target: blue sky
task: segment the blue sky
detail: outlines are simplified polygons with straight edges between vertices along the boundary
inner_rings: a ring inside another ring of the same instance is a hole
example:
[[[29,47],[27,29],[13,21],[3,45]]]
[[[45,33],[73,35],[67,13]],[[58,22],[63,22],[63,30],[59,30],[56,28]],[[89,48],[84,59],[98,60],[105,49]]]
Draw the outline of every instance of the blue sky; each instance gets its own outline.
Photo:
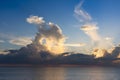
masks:
[[[74,43],[85,42],[85,43],[90,41],[90,39],[84,32],[80,30],[81,22],[80,22],[75,18],[74,14],[74,10],[75,6],[82,0],[1,0],[0,5],[0,41],[1,39],[0,45],[0,49],[18,48],[22,46],[20,46],[14,45],[8,42],[11,40],[11,39],[19,37],[34,37],[37,30],[35,26],[26,22],[26,18],[32,15],[44,17],[44,19],[48,22],[50,21],[54,23],[59,25],[63,31],[64,35],[69,38],[66,41],[66,43]],[[99,31],[98,31],[101,36],[108,37],[113,37],[115,43],[119,43],[120,41],[120,18],[120,4],[119,6],[120,1],[118,0],[84,0],[84,4],[83,4],[82,8],[86,11],[92,16],[92,20],[97,23],[97,26],[99,26]]]

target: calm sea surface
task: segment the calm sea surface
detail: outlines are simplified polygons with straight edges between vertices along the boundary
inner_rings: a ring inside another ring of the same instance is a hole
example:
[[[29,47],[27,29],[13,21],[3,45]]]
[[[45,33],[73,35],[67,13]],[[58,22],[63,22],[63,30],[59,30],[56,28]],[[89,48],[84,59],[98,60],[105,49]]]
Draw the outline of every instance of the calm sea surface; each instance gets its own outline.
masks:
[[[0,80],[120,80],[120,68],[103,67],[102,67],[0,67]]]

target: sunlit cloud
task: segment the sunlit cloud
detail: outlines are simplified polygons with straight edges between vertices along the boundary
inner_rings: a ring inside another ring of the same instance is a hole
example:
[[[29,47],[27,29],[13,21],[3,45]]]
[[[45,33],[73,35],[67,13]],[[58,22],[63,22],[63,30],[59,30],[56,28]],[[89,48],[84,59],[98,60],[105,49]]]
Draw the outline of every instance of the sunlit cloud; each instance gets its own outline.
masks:
[[[83,43],[74,44],[70,43],[72,44],[69,43],[68,44],[64,44],[65,46],[72,47],[82,47],[86,45],[87,44]]]
[[[31,36],[32,37],[21,36],[11,35],[13,34],[0,33],[0,37],[1,39],[5,39],[7,43],[8,42],[11,44],[19,46],[26,46],[28,44],[32,43],[32,41],[33,37]],[[4,43],[5,41],[4,40],[0,40],[0,43]]]
[[[89,13],[88,13],[84,10],[82,9],[83,1],[82,1],[77,5],[76,5],[74,10],[75,16],[80,22],[88,22],[92,20],[92,18]]]
[[[44,22],[43,17],[34,16],[30,16],[30,17],[26,19],[28,23],[38,24],[42,24],[46,22],[45,21]]]
[[[37,52],[44,51],[48,51],[52,53],[57,54],[63,53],[65,48],[64,47],[64,43],[66,38],[65,37],[63,34],[61,29],[58,25],[51,22],[48,23],[43,20],[43,17],[33,16],[29,16],[31,17],[27,18],[27,22],[30,23],[35,24],[37,26],[38,30],[38,31],[32,44],[34,48],[37,48],[36,52],[37,50]]]
[[[86,24],[87,25],[83,25],[81,28],[81,30],[82,30],[90,37],[92,41],[99,41],[101,38],[97,31],[98,27],[95,25],[90,24]]]

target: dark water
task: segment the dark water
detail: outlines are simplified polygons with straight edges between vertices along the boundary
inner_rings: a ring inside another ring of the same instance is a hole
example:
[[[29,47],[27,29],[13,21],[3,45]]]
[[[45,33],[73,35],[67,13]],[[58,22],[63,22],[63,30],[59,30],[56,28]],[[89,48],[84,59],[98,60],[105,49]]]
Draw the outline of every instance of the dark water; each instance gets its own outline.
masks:
[[[0,67],[0,80],[120,80],[120,68],[103,67],[102,67]]]

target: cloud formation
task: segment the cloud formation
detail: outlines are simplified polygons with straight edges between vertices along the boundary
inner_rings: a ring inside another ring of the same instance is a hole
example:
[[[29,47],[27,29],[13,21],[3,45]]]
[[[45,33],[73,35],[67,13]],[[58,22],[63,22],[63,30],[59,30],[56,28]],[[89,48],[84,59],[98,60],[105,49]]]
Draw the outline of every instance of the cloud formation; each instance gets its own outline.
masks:
[[[38,52],[43,51],[48,51],[55,54],[59,54],[64,52],[65,46],[64,48],[65,37],[62,32],[61,28],[57,25],[51,22],[47,23],[45,23],[45,20],[44,22],[43,17],[33,16],[29,16],[31,17],[27,18],[27,22],[30,23],[36,24],[38,28],[38,33],[36,35],[34,40],[32,44],[33,45],[38,48]]]
[[[26,19],[28,23],[39,24],[44,24],[45,22],[43,19],[43,17],[34,16],[30,16],[30,17]]]
[[[77,5],[76,5],[74,10],[75,16],[80,22],[86,22],[84,23],[91,21],[92,19],[92,18],[89,13],[88,13],[84,10],[82,9],[83,1],[82,1]]]
[[[84,31],[85,34],[89,36],[93,44],[92,43],[93,51],[92,53],[95,55],[97,56],[95,57],[102,57],[105,53],[105,51],[107,51],[113,47],[113,44],[112,39],[111,39],[107,37],[106,38],[102,37],[99,33],[98,35],[98,31],[99,27],[95,24],[96,23],[92,21],[92,17],[88,14],[90,13],[88,13],[84,10],[82,8],[83,1],[82,1],[75,7],[74,11],[74,15],[75,14],[77,19],[82,23],[83,23],[82,27],[80,28],[83,32]]]
[[[34,40],[32,42],[30,38],[26,37],[17,37],[11,38],[10,43],[12,44],[24,46],[25,47],[22,47],[18,50],[13,50],[0,51],[0,63],[7,64],[31,64],[48,65],[65,64],[89,65],[104,65],[109,64],[105,62],[109,62],[112,66],[114,60],[115,61],[119,59],[120,58],[118,58],[120,54],[120,47],[114,47],[114,49],[110,51],[109,53],[107,48],[106,50],[106,45],[107,47],[110,40],[111,42],[111,38],[108,37],[104,38],[100,37],[97,33],[97,31],[98,27],[91,25],[86,24],[81,27],[81,31],[82,29],[94,42],[98,42],[95,45],[93,52],[91,52],[95,55],[88,55],[80,53],[68,52],[64,52],[65,46],[76,47],[81,47],[86,45],[85,43],[67,44],[64,43],[66,38],[63,34],[61,28],[57,25],[51,22],[47,23],[45,23],[45,22],[42,17],[42,19],[44,22],[41,23],[37,20],[32,19],[32,22],[29,22],[37,25],[38,32],[37,33]],[[102,43],[105,42],[103,48],[101,45],[104,44]],[[30,19],[33,17],[30,17],[26,19]],[[106,42],[107,40],[108,42],[107,44]],[[94,35],[97,34],[96,36]],[[37,18],[39,18],[38,16]],[[37,21],[39,22],[36,22]]]
[[[14,45],[23,46],[25,46],[32,43],[32,42],[31,38],[27,37],[17,37],[19,38],[14,38],[9,41],[9,43],[10,43]]]

